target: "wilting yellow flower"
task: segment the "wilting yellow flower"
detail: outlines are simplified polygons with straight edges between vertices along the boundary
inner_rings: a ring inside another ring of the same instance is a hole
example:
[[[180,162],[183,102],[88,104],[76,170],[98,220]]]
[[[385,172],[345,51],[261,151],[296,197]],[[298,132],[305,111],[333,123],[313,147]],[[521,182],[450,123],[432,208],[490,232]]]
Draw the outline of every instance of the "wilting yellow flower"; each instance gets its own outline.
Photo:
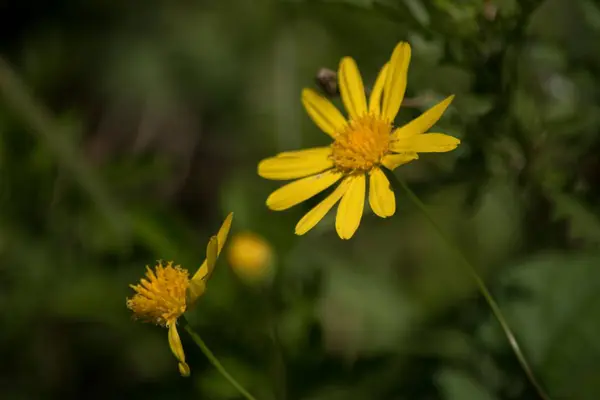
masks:
[[[269,243],[262,237],[252,232],[246,231],[233,235],[230,241],[227,254],[229,263],[235,272],[243,279],[249,281],[259,281],[267,276],[272,266],[273,258],[273,250]]]
[[[217,235],[212,237],[207,246],[207,256],[203,263],[190,280],[188,271],[178,266],[173,266],[173,262],[164,263],[160,261],[153,270],[147,266],[146,277],[141,279],[139,284],[130,286],[136,293],[132,298],[128,298],[126,302],[127,307],[133,311],[134,317],[146,322],[150,322],[168,328],[168,339],[170,347],[177,360],[180,373],[184,376],[189,376],[190,370],[185,360],[185,356],[176,326],[178,318],[193,305],[198,298],[204,293],[206,282],[211,274],[228,235],[234,213],[230,213],[223,223]]]
[[[341,198],[336,217],[336,229],[341,239],[348,239],[353,236],[360,223],[365,202],[367,177],[369,181],[369,204],[375,214],[385,218],[395,214],[395,197],[388,180],[380,167],[385,167],[391,170],[418,158],[417,153],[430,152],[446,152],[455,149],[460,142],[457,138],[440,133],[425,133],[437,122],[451,102],[454,96],[450,96],[404,126],[395,129],[393,123],[404,97],[407,81],[407,73],[412,50],[407,42],[401,42],[396,47],[389,62],[381,69],[367,103],[362,78],[353,58],[346,57],[341,60],[338,71],[339,84],[342,101],[348,114],[347,120],[330,101],[310,88],[302,91],[302,102],[309,115],[318,126],[334,140],[330,146],[281,153],[274,157],[261,161],[258,166],[258,175],[271,180],[287,180],[301,178],[274,191],[267,199],[267,206],[273,210],[285,210],[310,198],[339,182],[337,188],[298,222],[295,229],[296,234],[302,235],[314,227]]]

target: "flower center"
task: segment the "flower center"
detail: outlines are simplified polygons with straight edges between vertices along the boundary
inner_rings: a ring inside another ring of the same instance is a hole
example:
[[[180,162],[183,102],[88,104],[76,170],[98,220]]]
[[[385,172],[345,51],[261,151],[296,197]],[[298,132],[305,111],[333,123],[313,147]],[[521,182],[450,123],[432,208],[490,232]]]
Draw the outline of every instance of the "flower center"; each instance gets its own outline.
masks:
[[[374,167],[380,164],[383,157],[389,150],[390,135],[392,126],[390,124],[372,115],[365,115],[355,120],[351,120],[344,130],[339,133],[335,141],[332,145],[332,159],[337,169],[343,172],[349,173],[358,171],[363,172],[368,172]]]
[[[137,292],[134,296],[126,301],[127,307],[133,311],[134,317],[166,327],[175,322],[177,318],[185,312],[186,308],[186,291],[189,286],[189,282],[188,271],[178,266],[174,267],[172,262],[167,263],[164,267],[160,261],[154,271],[147,266],[146,279],[142,278],[139,285],[131,285],[129,286]]]

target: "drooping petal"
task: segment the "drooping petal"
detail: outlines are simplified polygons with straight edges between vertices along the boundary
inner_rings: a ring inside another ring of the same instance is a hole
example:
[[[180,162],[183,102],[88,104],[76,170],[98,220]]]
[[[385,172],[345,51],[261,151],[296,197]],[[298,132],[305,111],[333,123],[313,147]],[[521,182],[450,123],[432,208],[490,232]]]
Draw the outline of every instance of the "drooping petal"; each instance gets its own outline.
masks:
[[[312,197],[331,186],[342,177],[342,173],[331,170],[320,174],[304,178],[290,183],[274,191],[267,199],[266,203],[269,208],[277,211],[284,210],[302,202]]]
[[[386,82],[388,67],[389,69],[389,63],[386,63],[380,71],[378,76],[376,80],[370,95],[369,104],[369,113],[379,117],[381,113],[381,99],[385,82]]]
[[[336,218],[336,231],[341,239],[349,239],[353,236],[359,225],[362,217],[364,207],[366,187],[366,179],[364,174],[352,176],[349,186],[338,207]]]
[[[405,152],[407,153],[395,154],[389,154],[385,156],[382,161],[382,165],[388,169],[392,171],[398,167],[402,165],[406,164],[418,158],[418,154],[414,152]]]
[[[417,135],[391,143],[390,147],[392,151],[399,152],[447,152],[455,149],[460,144],[460,140],[454,137],[440,133],[429,133],[427,134]]]
[[[415,119],[401,127],[396,129],[392,134],[392,139],[398,139],[407,138],[415,135],[422,134],[428,131],[441,117],[454,98],[453,94],[432,107]]]
[[[224,221],[217,234],[217,247],[218,245],[217,253],[217,257],[218,257],[223,248],[226,241],[232,224],[233,212],[231,212]],[[203,279],[207,276],[209,270],[208,267],[207,259],[205,259],[202,265],[194,275],[192,281]]]
[[[206,286],[205,282],[206,282],[212,273],[215,267],[219,252],[218,236],[211,237],[207,246],[206,257],[203,263],[191,280],[186,294],[186,300],[188,309],[190,309],[195,303],[198,298],[204,293]]]
[[[341,97],[345,107],[351,119],[356,119],[365,114],[367,110],[366,97],[363,82],[357,66],[354,60],[349,57],[344,57],[341,61],[339,66],[338,75],[339,84]]]
[[[296,235],[303,235],[315,226],[339,200],[347,191],[351,178],[345,178],[334,191],[316,206],[303,216],[296,226],[295,231]]]
[[[402,42],[397,45],[392,54],[384,88],[382,110],[381,115],[390,122],[394,120],[397,114],[404,97],[407,83],[407,77],[408,69],[411,57],[411,48],[408,42]]]
[[[187,378],[190,374],[190,369],[185,360],[185,353],[184,353],[179,334],[178,334],[175,320],[168,326],[168,340],[170,348],[172,352],[177,359],[179,363],[178,367],[181,375]]]
[[[178,367],[180,374],[184,377],[189,377],[190,375],[190,369],[188,364],[184,362],[184,363],[179,362]]]
[[[381,169],[375,167],[370,173],[369,202],[371,208],[376,215],[385,218],[391,216],[395,213],[396,206],[394,193],[390,187],[390,182]]]
[[[263,178],[275,180],[284,180],[300,178],[318,173],[333,167],[333,162],[330,157],[332,148],[328,146],[316,149],[310,149],[293,153],[283,153],[276,156],[262,160],[258,165],[258,174]]]
[[[301,100],[308,114],[318,127],[333,138],[335,138],[337,132],[342,131],[347,122],[341,112],[327,99],[312,89],[306,88],[302,90]]]

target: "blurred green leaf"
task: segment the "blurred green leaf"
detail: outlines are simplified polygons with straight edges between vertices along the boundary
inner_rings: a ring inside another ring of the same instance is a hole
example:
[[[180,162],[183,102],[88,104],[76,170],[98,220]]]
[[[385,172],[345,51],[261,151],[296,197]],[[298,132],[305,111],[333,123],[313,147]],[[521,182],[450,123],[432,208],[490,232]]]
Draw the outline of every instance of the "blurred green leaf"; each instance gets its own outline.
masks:
[[[449,369],[443,369],[437,376],[438,385],[441,386],[444,395],[444,399],[449,400],[463,400],[467,399],[480,400],[493,400],[497,398],[489,393],[482,385],[464,373]]]
[[[321,0],[325,2],[338,3],[345,3],[353,5],[368,8],[366,7],[371,7],[375,0]]]
[[[208,398],[221,399],[240,399],[240,392],[228,381],[211,365],[209,365],[209,370],[196,372],[195,383]],[[265,390],[261,393],[256,393],[256,388],[264,385],[263,379],[259,370],[243,363],[236,357],[225,357],[216,355],[217,357],[231,375],[243,386],[258,398],[268,400],[273,398],[267,394]]]
[[[493,98],[476,95],[467,94],[459,97],[456,101],[456,107],[459,108],[459,113],[461,116],[461,118],[476,118],[488,113],[494,108],[494,102]]]
[[[328,265],[329,272],[328,285],[318,307],[321,320],[325,334],[326,346],[333,352],[338,352],[347,357],[351,357],[361,354],[368,354],[382,352],[396,347],[400,339],[408,333],[414,320],[416,311],[408,299],[397,290],[387,279],[370,274],[363,274],[344,266]]]
[[[593,212],[575,197],[571,195],[556,192],[551,194],[551,198],[554,204],[554,214],[555,218],[560,220],[564,219],[568,221],[569,227],[570,238],[582,240],[588,244],[596,246],[600,245],[600,220],[597,215]]]
[[[409,11],[413,16],[421,25],[426,26],[430,25],[430,18],[429,14],[427,10],[421,1],[422,0],[403,0],[404,4],[405,4]]]
[[[596,30],[600,30],[600,7],[596,4],[589,0],[584,0],[580,3],[584,12],[583,13],[588,23]]]
[[[551,396],[557,398],[596,399],[600,394],[600,385],[594,373],[594,366],[600,358],[600,348],[596,345],[597,333],[600,329],[600,320],[596,317],[600,312],[600,268],[600,254],[572,254],[550,253],[514,266],[510,274],[503,280],[505,285],[519,288],[527,297],[518,301],[502,300],[501,306],[509,317],[509,321],[527,354],[533,362],[534,369],[541,377]]]

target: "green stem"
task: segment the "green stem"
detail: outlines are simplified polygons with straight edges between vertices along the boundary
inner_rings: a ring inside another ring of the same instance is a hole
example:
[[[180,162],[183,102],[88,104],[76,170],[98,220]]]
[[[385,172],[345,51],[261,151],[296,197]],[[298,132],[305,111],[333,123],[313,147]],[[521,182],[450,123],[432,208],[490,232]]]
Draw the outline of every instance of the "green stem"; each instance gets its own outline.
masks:
[[[474,280],[479,289],[502,328],[517,359],[527,376],[529,380],[541,398],[545,400],[550,400],[550,398],[545,392],[541,385],[536,378],[528,362],[521,349],[517,340],[499,306],[475,268],[464,254],[452,240],[448,236],[431,215],[424,204],[412,190],[407,185],[403,180],[390,173],[389,175],[406,193],[410,199],[417,207],[451,249],[453,250],[454,254]]]
[[[256,400],[248,391],[231,376],[207,346],[198,334],[196,333],[185,319],[182,319],[183,324],[184,328],[201,350],[204,354],[218,371],[222,374],[224,378],[232,384],[246,399],[251,400]]]

